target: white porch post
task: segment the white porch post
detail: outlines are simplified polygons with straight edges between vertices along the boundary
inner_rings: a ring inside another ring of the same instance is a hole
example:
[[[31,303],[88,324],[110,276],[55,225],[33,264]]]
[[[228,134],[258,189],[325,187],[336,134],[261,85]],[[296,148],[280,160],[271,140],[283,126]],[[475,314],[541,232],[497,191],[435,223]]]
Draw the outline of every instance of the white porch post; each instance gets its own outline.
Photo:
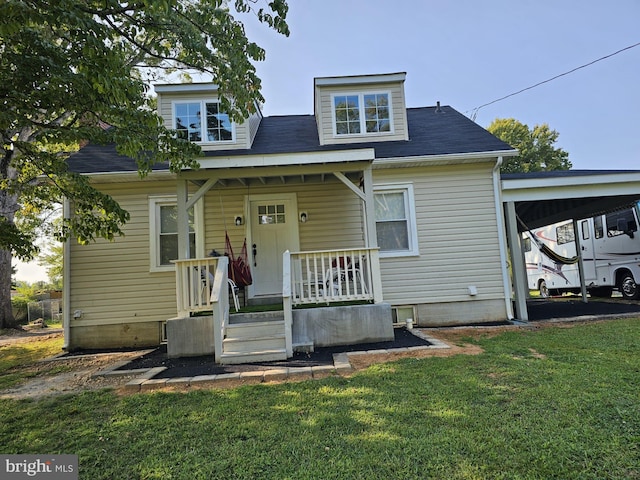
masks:
[[[520,238],[518,231],[516,214],[514,202],[506,202],[506,211],[507,231],[511,254],[511,260],[513,280],[515,291],[515,301],[516,319],[523,321],[528,321],[528,314],[526,302],[527,296],[527,278],[525,270]]]
[[[188,211],[187,205],[188,199],[188,190],[187,181],[180,178],[178,178],[177,185],[177,218],[178,240],[178,259],[186,259],[190,258],[189,243],[189,234]]]
[[[367,248],[378,248],[375,218],[375,210],[373,184],[372,166],[371,162],[363,171],[364,192],[365,196],[364,201],[365,244]],[[373,250],[371,254],[372,284],[372,289],[374,297],[374,303],[381,303],[383,300],[381,275],[378,250]]]
[[[373,183],[372,166],[370,163],[363,171],[364,192],[365,196],[364,201],[364,213],[365,235],[365,246],[369,248],[373,248],[377,247],[377,239],[375,219],[374,200]]]

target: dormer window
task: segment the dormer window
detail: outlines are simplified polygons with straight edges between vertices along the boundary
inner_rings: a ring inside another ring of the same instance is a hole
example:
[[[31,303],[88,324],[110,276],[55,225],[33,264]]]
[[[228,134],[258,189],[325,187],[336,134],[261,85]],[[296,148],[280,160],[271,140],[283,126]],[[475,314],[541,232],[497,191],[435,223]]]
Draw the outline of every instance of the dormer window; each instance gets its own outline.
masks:
[[[385,133],[393,132],[392,118],[390,102],[390,93],[379,93],[342,94],[333,95],[334,134],[338,136],[347,135],[355,135]]]
[[[229,115],[221,109],[221,104],[216,101],[191,101],[189,102],[174,102],[174,128],[177,132],[179,138],[183,138],[192,142],[203,143],[234,142],[234,125],[231,121]]]

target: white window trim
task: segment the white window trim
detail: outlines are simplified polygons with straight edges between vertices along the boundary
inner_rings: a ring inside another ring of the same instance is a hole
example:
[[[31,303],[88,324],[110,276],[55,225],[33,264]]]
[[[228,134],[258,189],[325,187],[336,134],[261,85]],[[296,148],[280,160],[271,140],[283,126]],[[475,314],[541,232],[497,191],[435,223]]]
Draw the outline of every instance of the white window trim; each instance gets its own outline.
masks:
[[[355,138],[360,137],[383,136],[395,134],[394,122],[393,119],[392,92],[385,90],[371,90],[369,91],[360,91],[356,92],[352,91],[342,92],[336,92],[331,94],[331,106],[332,126],[333,138]],[[371,94],[387,94],[389,101],[389,116],[390,130],[387,132],[366,132],[366,122],[364,112],[364,96]],[[345,134],[338,134],[336,126],[337,121],[335,111],[335,98],[340,96],[359,96],[360,124],[361,133]]]
[[[201,107],[201,112],[206,112],[206,103],[217,103],[221,106],[221,102],[219,98],[207,98],[199,100],[197,99],[186,100],[188,99],[180,100],[173,100],[171,103],[172,128],[176,130],[176,105],[192,103],[200,103]],[[231,140],[209,141],[192,142],[200,145],[211,145],[236,144],[236,123],[231,120],[231,130],[232,138]],[[206,126],[204,117],[201,117],[201,133],[204,139],[206,131]]]
[[[405,204],[408,220],[408,232],[409,248],[405,250],[384,251],[380,249],[379,254],[380,258],[391,257],[411,257],[420,255],[419,250],[415,205],[413,184],[409,183],[394,183],[392,184],[374,184],[373,188],[374,192],[374,198],[376,193],[386,192],[391,193],[396,192],[400,192],[404,194]]]
[[[171,272],[175,271],[174,265],[163,265],[159,264],[159,254],[158,237],[160,225],[159,224],[159,206],[177,205],[177,195],[158,195],[158,196],[149,196],[149,272]],[[204,249],[204,227],[203,223],[204,215],[203,203],[202,199],[194,204],[194,226],[196,238],[196,258],[202,258],[205,256]]]

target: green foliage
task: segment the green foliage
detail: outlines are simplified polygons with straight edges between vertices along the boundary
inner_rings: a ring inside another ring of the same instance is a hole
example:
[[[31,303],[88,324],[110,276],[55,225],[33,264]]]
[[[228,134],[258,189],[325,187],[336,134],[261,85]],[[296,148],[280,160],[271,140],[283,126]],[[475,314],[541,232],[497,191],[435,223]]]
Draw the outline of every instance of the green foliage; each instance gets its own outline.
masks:
[[[49,244],[48,252],[39,254],[38,261],[39,265],[44,266],[47,272],[49,283],[51,288],[57,290],[61,290],[63,286],[63,252],[64,248],[62,243],[58,242]]]
[[[155,162],[169,162],[172,171],[198,167],[199,147],[180,139],[164,126],[154,109],[144,80],[177,72],[201,72],[219,85],[223,106],[235,120],[248,116],[263,99],[253,62],[265,59],[264,50],[246,38],[243,24],[234,17],[225,0],[143,0],[125,3],[118,0],[54,1],[3,0],[0,4],[0,220],[0,263],[9,263],[7,252],[28,261],[39,251],[35,244],[36,232],[42,233],[43,213],[66,198],[70,202],[72,214],[54,234],[62,241],[74,237],[83,244],[99,238],[112,239],[122,234],[122,227],[130,216],[112,198],[96,190],[86,178],[67,171],[66,158],[84,143],[116,144],[119,153],[136,159],[141,175],[147,175]],[[235,0],[236,11],[255,13],[258,19],[282,34],[289,34],[285,20],[288,7],[284,0],[275,0],[256,11],[254,0]],[[0,292],[0,328],[5,322],[6,292]],[[9,275],[0,275],[0,288],[8,289]]]
[[[223,0],[149,0],[126,4],[115,0],[79,2],[52,2],[9,0],[0,4],[0,97],[4,100],[0,113],[0,132],[3,148],[0,160],[0,185],[6,194],[15,196],[14,203],[33,210],[41,210],[64,196],[72,201],[74,217],[65,222],[58,236],[64,240],[72,235],[84,243],[99,237],[110,239],[122,233],[120,226],[130,218],[111,198],[98,192],[84,179],[66,171],[65,159],[76,144],[84,142],[117,143],[119,152],[137,159],[141,174],[147,174],[155,162],[169,161],[174,172],[184,167],[196,167],[200,148],[177,138],[164,127],[151,105],[141,71],[149,69],[197,71],[207,73],[220,87],[224,107],[236,119],[246,117],[262,99],[253,61],[264,60],[265,51],[245,37],[243,24],[235,19]],[[0,203],[0,215],[4,222],[0,237],[0,249],[10,249],[21,258],[29,258],[35,253],[32,236],[12,227],[15,209]],[[287,4],[281,0],[255,12],[259,19],[281,33],[288,34],[286,22]],[[242,13],[251,11],[254,2],[238,0],[235,8]]]
[[[26,323],[28,315],[28,303],[32,302],[37,300],[37,296],[41,289],[35,284],[30,284],[26,282],[18,282],[15,289],[17,293],[11,299],[11,303],[16,312],[15,318],[18,323]]]
[[[569,154],[560,148],[554,147],[559,135],[557,131],[551,130],[547,124],[537,125],[531,130],[527,125],[512,118],[507,119],[495,119],[486,129],[490,132],[513,147],[519,150],[519,156],[506,159],[501,169],[502,173],[551,171],[556,170],[568,170],[573,166],[568,158]]]
[[[30,401],[4,400],[0,405],[0,437],[4,438],[3,453],[78,453],[83,478],[102,479],[214,479],[298,478],[305,479],[393,479],[398,478],[451,479],[626,479],[639,477],[638,448],[640,409],[637,378],[640,371],[640,322],[636,318],[559,328],[522,329],[477,341],[485,352],[475,356],[460,355],[447,358],[410,359],[375,366],[348,377],[333,377],[305,382],[247,386],[235,389],[121,396],[105,391]]]

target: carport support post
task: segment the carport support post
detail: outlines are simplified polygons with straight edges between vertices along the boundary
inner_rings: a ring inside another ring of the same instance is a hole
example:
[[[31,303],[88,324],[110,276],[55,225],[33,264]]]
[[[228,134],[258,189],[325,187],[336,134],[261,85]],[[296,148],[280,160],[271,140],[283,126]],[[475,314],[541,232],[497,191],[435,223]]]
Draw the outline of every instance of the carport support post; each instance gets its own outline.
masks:
[[[578,229],[578,222],[574,218],[573,222],[574,236],[578,261],[579,276],[580,280],[582,300],[584,303],[588,303],[587,292],[585,277],[581,243],[580,238],[580,233],[581,233]]]
[[[507,233],[511,254],[511,259],[512,273],[515,296],[515,315],[518,320],[528,322],[528,314],[526,302],[528,286],[526,272],[524,265],[520,236],[518,232],[518,227],[515,206],[515,202],[505,202],[506,212]]]

